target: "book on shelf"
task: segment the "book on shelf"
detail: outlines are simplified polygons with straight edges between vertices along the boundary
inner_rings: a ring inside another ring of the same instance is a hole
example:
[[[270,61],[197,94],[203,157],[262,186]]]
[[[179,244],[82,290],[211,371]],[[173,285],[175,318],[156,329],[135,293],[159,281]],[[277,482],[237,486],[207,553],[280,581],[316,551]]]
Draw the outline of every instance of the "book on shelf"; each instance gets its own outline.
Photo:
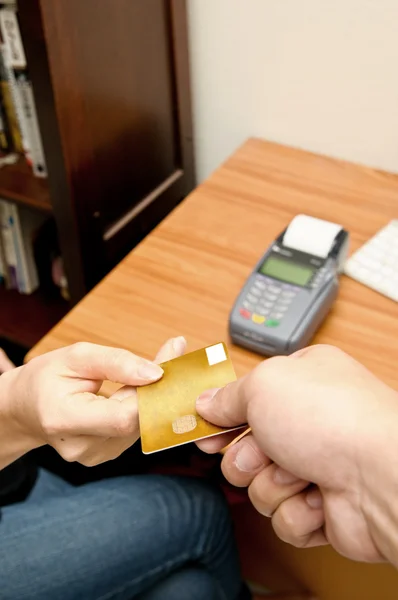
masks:
[[[14,151],[24,153],[27,161],[32,167],[34,174],[39,177],[47,177],[47,170],[38,120],[33,90],[19,27],[16,7],[12,5],[8,6],[2,6],[0,1],[0,91],[5,109],[4,116],[7,120]]]
[[[43,297],[49,299],[61,296],[65,299],[69,299],[68,284],[65,276],[55,221],[52,217],[33,209],[0,199],[0,285],[4,285],[8,289],[14,289],[25,295],[33,294],[40,286]]]
[[[0,257],[1,279],[1,283],[8,289],[11,287],[9,275],[8,266],[6,258],[6,253],[4,241],[3,230],[2,232],[3,226],[3,206],[0,200]]]
[[[5,268],[5,262],[3,248],[2,242],[1,227],[1,221],[0,224],[0,284],[5,284],[5,275],[6,277]]]
[[[2,114],[8,128],[10,137],[10,150],[20,153],[24,153],[24,146],[22,142],[22,137],[20,123],[20,119],[17,114],[15,106],[15,88],[12,87],[10,79],[11,75],[4,59],[5,59],[6,50],[3,44],[0,43],[0,96],[1,105],[3,109]]]
[[[38,177],[47,177],[47,172],[37,114],[32,85],[25,71],[16,71],[15,76],[17,88],[17,92],[19,95],[26,127],[26,131],[31,162],[34,174]]]
[[[3,252],[5,279],[8,288],[16,289],[23,294],[32,294],[39,286],[39,278],[34,256],[34,249],[35,239],[38,231],[48,217],[38,212],[0,199],[1,228],[2,246]]]
[[[0,150],[5,153],[12,152],[12,147],[10,141],[9,129],[1,96],[0,97]]]
[[[4,258],[4,265],[5,281],[7,289],[18,289],[17,276],[17,258],[13,240],[13,236],[10,219],[11,215],[9,209],[9,203],[0,199],[0,220],[3,252]]]

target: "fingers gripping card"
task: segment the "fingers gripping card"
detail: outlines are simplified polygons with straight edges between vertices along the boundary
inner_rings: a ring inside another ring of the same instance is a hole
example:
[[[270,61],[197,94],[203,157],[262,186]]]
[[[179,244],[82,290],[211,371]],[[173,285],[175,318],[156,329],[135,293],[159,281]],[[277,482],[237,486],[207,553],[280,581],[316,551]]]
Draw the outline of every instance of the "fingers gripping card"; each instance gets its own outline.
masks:
[[[198,415],[195,408],[197,397],[206,390],[223,387],[237,378],[225,344],[221,343],[190,353],[162,364],[164,375],[160,381],[147,386],[138,388],[138,402],[142,449],[145,454],[149,454],[226,432],[227,430],[211,424]]]

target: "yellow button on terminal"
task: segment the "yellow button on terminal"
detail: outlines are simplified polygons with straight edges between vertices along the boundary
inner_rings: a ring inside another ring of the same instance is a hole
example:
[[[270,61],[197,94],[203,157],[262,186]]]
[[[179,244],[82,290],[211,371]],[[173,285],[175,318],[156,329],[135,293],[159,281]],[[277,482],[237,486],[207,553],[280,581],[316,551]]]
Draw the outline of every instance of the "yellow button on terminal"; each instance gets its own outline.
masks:
[[[257,324],[263,324],[265,321],[265,317],[257,314],[253,314],[252,317],[252,321]]]

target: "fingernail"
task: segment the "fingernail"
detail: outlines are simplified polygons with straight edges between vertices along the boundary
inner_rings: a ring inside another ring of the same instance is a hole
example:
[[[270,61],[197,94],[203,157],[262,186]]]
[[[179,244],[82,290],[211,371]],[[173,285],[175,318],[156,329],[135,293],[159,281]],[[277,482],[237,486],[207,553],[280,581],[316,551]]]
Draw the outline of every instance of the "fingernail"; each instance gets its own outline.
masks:
[[[242,447],[238,452],[235,459],[235,463],[237,467],[240,471],[247,472],[251,472],[256,470],[261,467],[264,463],[263,459],[253,448],[249,443],[245,443]]]
[[[197,399],[197,403],[200,404],[204,404],[209,402],[212,400],[219,390],[219,388],[215,388],[215,389],[208,390],[201,394]]]
[[[315,489],[311,490],[307,493],[306,498],[307,503],[310,507],[314,509],[318,509],[322,508],[323,504],[323,499],[321,494],[319,490],[318,489]]]
[[[177,337],[172,340],[172,344],[173,350],[176,355],[180,355],[184,353],[186,348],[186,341],[184,337],[182,336],[178,336],[180,337]]]
[[[291,473],[283,469],[278,467],[275,471],[274,474],[274,482],[280,485],[290,485],[298,482],[301,480]]]
[[[153,363],[149,362],[142,362],[138,370],[138,376],[143,379],[152,381],[153,380],[157,380],[161,378],[164,372],[161,367]]]

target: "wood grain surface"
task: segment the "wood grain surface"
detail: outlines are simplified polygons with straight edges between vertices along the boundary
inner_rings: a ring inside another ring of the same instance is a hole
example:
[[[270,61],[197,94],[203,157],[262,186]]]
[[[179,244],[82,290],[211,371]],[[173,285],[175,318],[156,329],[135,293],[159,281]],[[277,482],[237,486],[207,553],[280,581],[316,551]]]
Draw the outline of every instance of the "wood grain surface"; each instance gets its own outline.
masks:
[[[81,340],[124,347],[150,358],[167,337],[185,334],[191,350],[223,340],[228,341],[227,328],[228,315],[236,296],[259,257],[295,214],[301,212],[340,223],[351,232],[351,251],[356,249],[398,213],[398,178],[393,175],[266,142],[252,138],[240,149],[181,205],[47,336],[30,352],[29,357]],[[328,548],[305,551],[296,550],[279,542],[272,533],[270,523],[246,506],[237,511],[236,524],[246,574],[256,579],[273,585],[274,589],[283,589],[283,577],[273,578],[275,559],[288,567],[288,577],[318,595],[321,600],[391,600],[398,597],[398,574],[388,566],[356,565],[340,557]],[[362,362],[387,383],[398,389],[398,304],[346,277],[342,277],[340,294],[331,313],[314,342],[336,344]],[[262,360],[259,356],[230,345],[230,352],[238,376],[246,373]]]
[[[201,186],[195,191],[61,322],[30,352],[29,357],[81,340],[123,347],[150,358],[165,339],[180,334],[186,336],[191,350],[222,340],[228,341],[227,326],[229,312],[238,293],[259,257],[295,214],[301,212],[341,223],[351,233],[351,251],[357,248],[398,213],[398,177],[389,174],[254,139],[249,141]],[[343,275],[338,301],[313,342],[335,344],[356,357],[385,381],[398,389],[398,370],[395,365],[398,354],[398,304]],[[231,345],[231,354],[238,375],[243,375],[260,361],[261,357]]]

